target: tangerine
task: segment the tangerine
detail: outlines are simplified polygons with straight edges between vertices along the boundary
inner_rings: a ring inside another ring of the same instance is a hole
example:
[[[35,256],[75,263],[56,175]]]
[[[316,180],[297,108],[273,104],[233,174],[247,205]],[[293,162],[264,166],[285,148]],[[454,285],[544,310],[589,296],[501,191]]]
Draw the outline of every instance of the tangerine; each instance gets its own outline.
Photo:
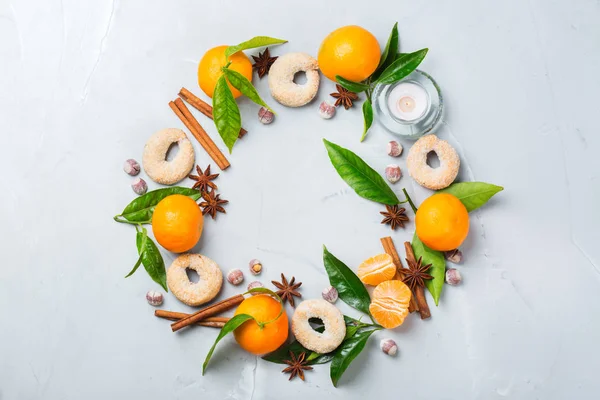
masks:
[[[234,315],[245,314],[251,315],[256,320],[250,320],[245,322],[234,331],[234,337],[238,344],[245,350],[256,355],[261,355],[269,353],[280,347],[288,339],[288,318],[282,305],[278,300],[266,294],[259,294],[245,299],[238,307]],[[261,327],[257,322],[266,323]]]
[[[212,98],[216,83],[223,73],[221,69],[230,61],[229,69],[238,72],[251,81],[253,76],[252,64],[248,57],[241,51],[237,52],[230,56],[228,61],[225,55],[225,51],[228,46],[222,45],[211,49],[206,52],[200,61],[198,67],[198,82],[200,87],[206,95]],[[235,98],[239,97],[243,94],[228,82],[228,84]]]
[[[409,303],[412,295],[410,288],[406,284],[399,280],[390,280],[381,283],[375,288],[372,294],[372,301],[369,307],[369,311],[377,323],[387,329],[392,329],[401,325],[408,314]]]
[[[360,264],[357,271],[357,275],[364,284],[376,286],[382,282],[392,279],[397,271],[392,257],[388,253],[383,253],[370,258]]]
[[[380,49],[379,44],[375,36],[365,29],[359,26],[352,25],[339,28],[329,34],[323,41],[318,52],[318,59],[319,67],[324,75],[334,82],[337,74],[349,80],[357,82],[363,81],[367,78],[377,69],[380,59]]]
[[[194,200],[187,196],[176,194],[166,197],[158,203],[154,210],[152,218],[152,227],[155,238],[161,246],[170,251],[177,253],[186,252],[195,246],[201,236],[203,228],[203,216],[201,210]]]
[[[443,251],[448,251],[458,248],[467,237],[469,230],[469,217],[467,209],[457,197],[451,194],[445,193],[439,193],[431,196],[424,201],[419,207],[415,216],[416,233],[419,238],[425,245],[434,250]]]

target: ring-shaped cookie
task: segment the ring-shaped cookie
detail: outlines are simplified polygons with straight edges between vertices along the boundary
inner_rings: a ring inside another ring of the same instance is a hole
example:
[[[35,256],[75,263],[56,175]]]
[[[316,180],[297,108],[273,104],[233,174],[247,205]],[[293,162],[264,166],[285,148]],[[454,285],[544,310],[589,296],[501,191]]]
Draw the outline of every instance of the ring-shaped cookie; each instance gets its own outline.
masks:
[[[222,272],[216,263],[207,257],[199,254],[183,254],[175,259],[167,271],[167,283],[169,288],[176,298],[188,305],[193,306],[198,306],[208,302],[215,298],[221,289],[223,278]],[[199,281],[194,283],[189,280],[186,271],[187,267],[197,272],[199,276]]]
[[[448,187],[455,179],[458,173],[460,165],[460,159],[455,149],[446,141],[439,139],[435,135],[432,134],[421,137],[410,149],[407,158],[407,165],[410,175],[421,185],[429,189],[436,190],[442,189]],[[435,168],[430,167],[427,163],[427,154],[432,151],[435,152],[440,162],[439,167]]]
[[[343,315],[340,310],[330,303],[322,299],[305,300],[297,307],[292,318],[292,331],[298,342],[308,349],[321,354],[329,353],[338,347],[344,339],[346,334],[346,327]],[[309,322],[309,318],[318,318],[322,320],[324,325],[324,329],[323,333],[319,333],[312,328]]]
[[[269,88],[274,99],[283,105],[290,107],[300,107],[310,102],[316,95],[319,87],[320,79],[317,60],[309,55],[304,53],[289,53],[279,57],[270,68],[268,78]],[[294,82],[294,75],[299,72],[305,72],[307,81],[302,86]]]
[[[145,146],[142,159],[144,170],[152,180],[158,183],[169,185],[180,181],[186,177],[194,166],[195,156],[193,146],[183,131],[175,128],[167,128],[157,132],[150,137]],[[168,150],[173,143],[179,145],[179,151],[173,160],[169,161],[166,160]]]

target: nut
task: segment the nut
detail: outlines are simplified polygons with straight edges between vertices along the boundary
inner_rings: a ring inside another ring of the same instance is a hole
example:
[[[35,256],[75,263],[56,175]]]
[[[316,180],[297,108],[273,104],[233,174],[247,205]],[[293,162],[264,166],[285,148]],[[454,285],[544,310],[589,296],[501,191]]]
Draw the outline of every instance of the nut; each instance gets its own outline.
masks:
[[[249,262],[249,265],[250,271],[253,275],[257,275],[261,273],[262,269],[262,264],[259,260],[255,259],[254,259]]]
[[[159,292],[151,290],[146,293],[146,299],[149,304],[153,306],[159,306],[163,304],[163,294]]]
[[[462,253],[459,249],[456,249],[444,252],[445,259],[452,263],[457,264],[461,263],[463,257]]]
[[[139,164],[136,160],[132,159],[127,159],[124,164],[123,169],[126,173],[132,176],[134,176],[138,175],[141,169]]]
[[[146,182],[141,178],[137,178],[132,182],[131,186],[134,192],[139,195],[142,195],[146,193],[148,188]]]
[[[380,343],[380,347],[383,352],[388,355],[393,356],[397,354],[398,349],[397,345],[395,341],[391,339],[382,339]]]
[[[331,303],[335,303],[337,301],[338,297],[338,293],[337,289],[332,286],[329,286],[322,291],[322,298]]]
[[[387,153],[389,156],[396,157],[400,156],[402,153],[403,149],[402,145],[395,141],[390,141],[387,145]]]
[[[399,181],[402,175],[402,173],[399,166],[395,164],[391,164],[387,166],[385,170],[385,174],[387,179],[390,183],[395,183]]]
[[[324,119],[331,119],[335,114],[336,110],[335,106],[332,105],[325,101],[324,101],[320,104],[319,109],[319,115]]]
[[[445,279],[446,277],[446,283],[453,286],[460,284],[462,280],[462,277],[460,273],[457,269],[453,268],[449,268],[446,272]]]
[[[243,282],[244,278],[243,273],[240,269],[234,269],[230,271],[229,271],[227,275],[227,278],[228,282],[234,285],[238,285]]]
[[[249,290],[257,288],[261,288],[265,286],[259,281],[254,281],[250,283],[249,283],[247,287],[248,291]],[[254,295],[260,293],[251,293]]]
[[[274,114],[270,111],[264,107],[259,108],[258,116],[259,120],[261,123],[266,125],[272,123],[274,119]]]

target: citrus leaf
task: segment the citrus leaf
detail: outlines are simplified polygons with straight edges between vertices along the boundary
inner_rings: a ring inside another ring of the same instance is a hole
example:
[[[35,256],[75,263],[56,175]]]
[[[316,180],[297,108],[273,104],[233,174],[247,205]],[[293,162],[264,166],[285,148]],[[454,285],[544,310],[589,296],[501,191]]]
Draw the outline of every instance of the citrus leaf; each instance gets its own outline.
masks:
[[[198,200],[201,196],[200,192],[194,189],[175,186],[177,187],[172,187],[154,190],[138,197],[128,204],[118,217],[122,217],[131,222],[144,223],[149,224],[151,221],[153,212],[156,205],[163,199],[168,196],[175,194],[180,194],[190,197],[194,200]]]
[[[286,43],[288,41],[281,39],[273,38],[265,36],[257,36],[249,40],[234,46],[229,46],[225,51],[225,55],[227,58],[239,51],[255,48]]]
[[[465,206],[468,212],[470,212],[482,206],[493,196],[504,189],[503,187],[483,182],[461,182],[459,183],[455,183],[444,189],[437,192],[440,193],[448,193],[457,197]]]
[[[369,200],[389,205],[395,205],[401,203],[395,194],[379,174],[354,153],[335,144],[323,139],[328,152],[329,157],[334,167],[340,176],[349,186],[353,188],[358,195]]]
[[[425,48],[412,53],[405,54],[400,56],[382,72],[381,76],[375,81],[379,84],[390,84],[398,81],[406,77],[416,69],[425,57],[429,49]]]
[[[442,252],[430,249],[420,240],[415,232],[412,243],[412,247],[417,260],[422,256],[422,265],[426,265],[431,264],[431,266],[427,273],[433,276],[433,279],[425,281],[426,287],[433,297],[436,306],[438,306],[444,283],[445,273],[445,259]]]
[[[399,43],[398,24],[397,21],[393,27],[383,52],[381,56],[379,64],[375,72],[373,73],[372,78],[375,79],[390,65],[395,61]]]
[[[368,100],[367,98],[363,104],[362,108],[364,120],[364,130],[360,141],[363,142],[367,135],[367,133],[373,122],[373,110],[372,105],[369,99]]]
[[[369,307],[371,299],[368,292],[363,284],[355,273],[341,261],[332,254],[323,245],[323,262],[331,285],[336,288],[340,299],[350,306],[370,316]]]
[[[145,249],[147,240],[147,230],[144,228],[142,228],[142,232],[137,231],[137,235],[142,235],[140,249],[142,249],[142,252],[137,252],[139,253],[139,257],[131,271],[124,277],[127,278],[135,273],[139,267],[142,263],[143,251]],[[136,244],[137,242],[137,236],[136,237]]]
[[[234,145],[238,137],[241,126],[241,117],[239,109],[230,88],[224,75],[217,80],[213,95],[213,117],[217,130],[231,153]]]
[[[164,261],[160,252],[154,241],[147,237],[146,238],[145,245],[142,249],[142,234],[138,232],[136,239],[136,243],[138,252],[142,257],[142,263],[146,271],[153,281],[159,284],[167,293],[168,291]]]
[[[366,84],[358,82],[354,82],[346,79],[339,75],[336,75],[336,82],[346,89],[350,91],[355,93],[359,93],[367,90],[371,87],[367,84]]]
[[[330,376],[334,387],[337,387],[339,380],[351,363],[363,350],[369,338],[375,331],[379,330],[379,328],[376,329],[357,332],[354,336],[342,343],[335,351],[331,361],[330,372]]]
[[[238,72],[224,67],[223,71],[231,85],[237,89],[255,103],[262,106],[266,108],[274,114],[276,113],[264,102],[255,88],[252,84],[248,79]]]
[[[232,332],[244,323],[250,320],[256,321],[252,316],[245,314],[238,314],[233,317],[227,322],[225,324],[221,330],[218,336],[206,357],[203,365],[202,374],[203,376],[215,349],[217,344],[228,334]]]

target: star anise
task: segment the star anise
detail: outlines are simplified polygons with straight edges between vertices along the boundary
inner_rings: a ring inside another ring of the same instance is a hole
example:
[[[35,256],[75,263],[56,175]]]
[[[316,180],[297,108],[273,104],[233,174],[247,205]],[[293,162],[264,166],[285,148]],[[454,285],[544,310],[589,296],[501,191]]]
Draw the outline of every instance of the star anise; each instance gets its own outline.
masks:
[[[405,208],[400,208],[396,205],[392,206],[386,205],[387,211],[379,213],[385,217],[381,222],[383,224],[390,224],[392,229],[395,230],[397,226],[404,227],[404,222],[408,222],[409,220],[405,213]]]
[[[290,373],[290,380],[297,376],[304,381],[304,370],[313,370],[313,367],[307,365],[308,361],[305,360],[306,354],[303,352],[296,357],[293,352],[290,351],[290,360],[283,360],[288,366],[281,373]]]
[[[346,110],[353,106],[353,101],[355,101],[358,99],[358,95],[355,93],[348,90],[344,88],[338,84],[336,86],[337,92],[329,94],[336,99],[335,106],[343,105]]]
[[[407,284],[413,291],[417,288],[425,286],[425,280],[434,279],[431,275],[427,274],[427,272],[431,266],[431,264],[426,265],[422,265],[422,256],[415,262],[407,258],[406,260],[408,265],[408,269],[402,269],[402,273],[404,274],[403,282]]]
[[[191,179],[196,181],[192,188],[197,189],[201,192],[206,192],[210,189],[208,188],[217,189],[217,185],[211,181],[215,179],[220,175],[218,174],[212,174],[211,176],[210,169],[210,163],[204,172],[203,172],[197,164],[196,169],[198,175],[194,175],[190,174],[188,177]]]
[[[283,273],[282,272],[281,277],[282,282],[272,281],[272,284],[278,288],[277,295],[279,295],[284,303],[288,301],[291,306],[295,307],[294,295],[295,296],[301,299],[302,295],[296,290],[302,285],[302,282],[295,283],[295,276],[288,282]]]
[[[209,214],[215,220],[217,212],[226,213],[226,212],[222,205],[226,204],[230,201],[220,199],[220,194],[215,195],[215,190],[208,192],[203,192],[201,197],[205,200],[198,205],[202,208],[202,215]]]
[[[255,64],[253,64],[253,68],[258,70],[259,79],[268,73],[272,65],[277,59],[279,57],[270,57],[270,53],[267,47],[263,53],[259,53],[259,57],[253,56],[251,57],[255,60]]]

